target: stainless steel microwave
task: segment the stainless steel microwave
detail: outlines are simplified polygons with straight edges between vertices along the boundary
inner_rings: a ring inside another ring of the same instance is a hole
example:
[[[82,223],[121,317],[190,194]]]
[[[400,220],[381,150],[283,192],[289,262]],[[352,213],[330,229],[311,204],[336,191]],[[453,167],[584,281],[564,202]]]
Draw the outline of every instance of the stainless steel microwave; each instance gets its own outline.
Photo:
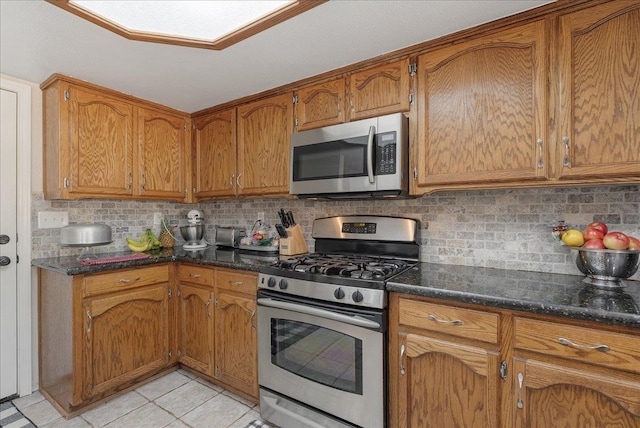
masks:
[[[406,196],[408,192],[408,118],[402,113],[383,116],[294,133],[291,138],[290,194],[303,198],[334,199],[338,198],[351,199],[374,198]]]

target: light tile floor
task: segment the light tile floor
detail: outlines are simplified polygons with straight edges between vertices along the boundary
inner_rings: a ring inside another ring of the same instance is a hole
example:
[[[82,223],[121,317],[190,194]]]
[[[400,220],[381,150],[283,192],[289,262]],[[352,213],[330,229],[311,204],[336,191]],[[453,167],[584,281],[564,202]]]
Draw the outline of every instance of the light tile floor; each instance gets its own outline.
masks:
[[[63,418],[51,404],[38,392],[13,400],[15,406],[39,428],[83,428],[87,427],[126,428],[164,428],[243,428],[255,420],[261,420],[258,406],[191,373],[183,370],[177,370],[68,420]]]

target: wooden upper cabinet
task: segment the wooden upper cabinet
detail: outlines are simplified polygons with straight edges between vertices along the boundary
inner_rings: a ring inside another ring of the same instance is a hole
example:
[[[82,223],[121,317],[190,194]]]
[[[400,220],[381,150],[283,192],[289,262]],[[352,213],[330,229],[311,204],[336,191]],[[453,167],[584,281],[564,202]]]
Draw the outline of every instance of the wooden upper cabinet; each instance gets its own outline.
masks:
[[[346,112],[346,91],[345,78],[339,78],[337,79],[328,81],[306,87],[301,89],[296,92],[296,104],[295,108],[296,116],[296,130],[299,131],[342,123],[345,122]]]
[[[375,116],[408,111],[410,106],[409,101],[410,84],[409,65],[409,59],[399,61],[370,68],[353,73],[350,77],[350,96],[351,100],[349,120],[355,120]]]
[[[421,55],[418,60],[418,140],[414,150],[415,158],[412,162],[417,171],[417,193],[424,193],[446,185],[500,182],[513,182],[547,178],[546,81],[547,60],[544,21],[539,21],[522,26],[443,48]]]
[[[193,168],[194,194],[197,199],[216,197],[234,196],[236,191],[236,109],[234,108],[194,118],[193,151]]]
[[[636,1],[617,1],[603,4],[562,16],[559,22],[559,94],[560,122],[556,156],[560,178],[604,177],[640,177],[640,57],[640,4]]]
[[[58,114],[45,118],[45,153],[47,170],[58,168],[59,173],[56,178],[45,172],[45,195],[54,198],[79,198],[94,194],[101,194],[107,196],[123,196],[132,195],[132,183],[134,136],[134,108],[132,104],[93,90],[60,82],[60,98],[45,96],[46,111],[50,111],[51,103],[60,104],[56,107]],[[51,130],[54,126],[59,128],[59,133],[52,135]]]
[[[272,97],[240,106],[237,113],[238,151],[237,156],[238,166],[236,179],[238,195],[283,195],[288,194],[289,182],[290,137],[293,129],[293,93],[287,93],[282,95]]]
[[[160,199],[183,201],[186,196],[186,168],[185,155],[187,147],[186,128],[186,117],[182,115],[171,114],[153,109],[140,107],[138,111],[138,150],[137,154],[138,164],[137,172],[138,176],[138,191],[141,196]]]

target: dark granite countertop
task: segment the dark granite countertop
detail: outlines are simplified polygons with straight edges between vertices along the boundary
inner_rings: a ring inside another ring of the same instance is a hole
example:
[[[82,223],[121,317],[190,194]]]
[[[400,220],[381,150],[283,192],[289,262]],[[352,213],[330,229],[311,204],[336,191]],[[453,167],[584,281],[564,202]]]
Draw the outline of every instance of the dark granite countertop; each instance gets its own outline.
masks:
[[[32,265],[37,267],[51,270],[68,275],[75,275],[95,273],[175,261],[253,271],[257,271],[262,266],[267,266],[277,260],[278,256],[270,253],[257,253],[228,249],[219,249],[212,247],[196,251],[186,251],[179,247],[164,249],[153,253],[149,258],[112,263],[91,265],[82,265],[76,256],[68,256],[36,259],[32,260]],[[108,258],[134,254],[128,251],[95,254],[99,258]]]
[[[419,263],[417,266],[393,278],[387,285],[387,291],[480,305],[605,323],[640,328],[640,281],[625,281],[626,287],[614,290],[596,288],[584,282],[585,276],[519,271],[465,266]]]

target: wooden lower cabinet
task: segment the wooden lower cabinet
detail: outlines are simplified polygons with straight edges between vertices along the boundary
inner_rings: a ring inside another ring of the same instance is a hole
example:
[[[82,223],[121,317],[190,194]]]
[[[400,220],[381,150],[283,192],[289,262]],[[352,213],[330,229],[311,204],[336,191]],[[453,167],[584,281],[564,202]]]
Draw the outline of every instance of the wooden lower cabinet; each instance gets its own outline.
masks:
[[[512,398],[516,407],[514,427],[546,428],[551,426],[566,427],[640,427],[640,382],[628,379],[622,374],[618,376],[601,374],[588,369],[571,368],[561,363],[551,363],[534,359],[514,358],[513,388],[516,392]]]
[[[170,360],[169,331],[169,309],[168,282],[152,286],[93,298],[84,302],[83,306],[86,341],[84,345],[83,399],[88,399],[113,390],[127,382],[163,368],[168,365]]]
[[[178,290],[179,314],[179,345],[178,356],[180,363],[209,376],[213,376],[214,325],[213,308],[213,289],[189,284],[181,283]]]

